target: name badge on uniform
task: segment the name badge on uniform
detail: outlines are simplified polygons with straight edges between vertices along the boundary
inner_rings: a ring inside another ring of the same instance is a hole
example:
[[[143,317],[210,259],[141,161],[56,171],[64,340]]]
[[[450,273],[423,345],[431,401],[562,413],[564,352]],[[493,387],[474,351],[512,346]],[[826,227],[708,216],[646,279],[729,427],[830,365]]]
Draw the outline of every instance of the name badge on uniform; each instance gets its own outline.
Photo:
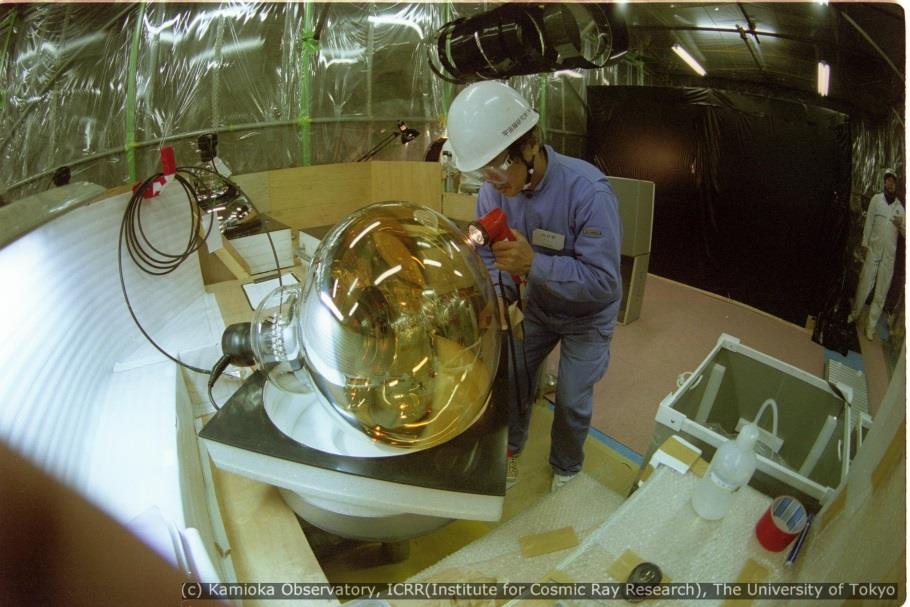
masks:
[[[561,234],[556,233],[540,229],[535,229],[532,233],[532,245],[539,246],[557,251],[561,251],[564,247],[565,241],[565,236]]]

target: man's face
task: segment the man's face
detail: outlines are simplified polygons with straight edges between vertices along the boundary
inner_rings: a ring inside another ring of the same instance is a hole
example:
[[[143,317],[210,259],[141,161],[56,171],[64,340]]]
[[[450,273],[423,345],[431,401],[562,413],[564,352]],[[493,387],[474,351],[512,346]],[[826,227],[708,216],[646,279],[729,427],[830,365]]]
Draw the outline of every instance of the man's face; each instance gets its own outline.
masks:
[[[895,177],[889,175],[885,178],[884,185],[885,192],[890,195],[895,194],[897,185]]]
[[[526,183],[528,169],[525,163],[513,152],[506,150],[499,155],[481,170],[486,180],[490,182],[497,191],[508,197],[516,196],[521,192]],[[532,162],[538,148],[537,144],[530,145],[526,144],[521,148],[521,156]]]

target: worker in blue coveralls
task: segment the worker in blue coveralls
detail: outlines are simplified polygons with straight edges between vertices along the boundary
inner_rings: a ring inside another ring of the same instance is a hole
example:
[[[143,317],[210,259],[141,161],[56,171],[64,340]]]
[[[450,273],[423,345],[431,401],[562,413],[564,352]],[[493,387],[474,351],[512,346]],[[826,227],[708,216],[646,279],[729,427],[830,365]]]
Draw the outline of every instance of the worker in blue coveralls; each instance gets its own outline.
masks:
[[[478,219],[497,207],[505,213],[515,241],[501,240],[480,249],[500,296],[508,303],[523,301],[523,340],[510,371],[520,394],[509,413],[509,453],[506,486],[511,487],[518,479],[518,455],[526,442],[538,368],[559,342],[560,357],[549,461],[554,473],[550,491],[558,490],[581,470],[584,457],[583,448],[592,416],[593,387],[607,369],[613,332],[621,300],[620,249],[622,234],[617,199],[605,175],[588,162],[556,153],[552,147],[543,143],[538,114],[518,92],[500,81],[486,81],[469,85],[455,98],[449,111],[447,128],[457,168],[463,172],[479,172],[484,181],[478,193],[476,212]]]

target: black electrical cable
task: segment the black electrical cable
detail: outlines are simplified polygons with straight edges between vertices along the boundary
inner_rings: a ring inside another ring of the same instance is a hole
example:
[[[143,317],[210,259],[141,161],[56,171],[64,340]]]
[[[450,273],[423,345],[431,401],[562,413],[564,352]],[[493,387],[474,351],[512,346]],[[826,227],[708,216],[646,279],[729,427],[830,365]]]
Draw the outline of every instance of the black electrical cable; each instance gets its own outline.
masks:
[[[526,348],[521,349],[524,361],[525,375],[529,395],[532,395],[533,383],[531,377],[532,377],[532,373],[528,366]],[[524,316],[524,312],[522,304],[521,291],[521,283],[516,283],[516,287],[517,295],[516,304],[518,308],[522,313],[522,317]],[[533,374],[537,375],[537,369],[535,369]]]
[[[141,244],[135,237],[133,222],[139,222],[141,227],[141,219],[138,211],[147,187],[161,177],[162,173],[157,173],[144,181],[136,190],[127,205],[122,222],[118,242],[118,271],[121,288],[127,308],[134,322],[140,331],[153,346],[167,358],[197,373],[208,374],[208,370],[198,368],[181,361],[164,350],[147,332],[141,324],[133,308],[128,296],[123,273],[122,256],[123,243],[127,242],[127,250],[136,265],[146,273],[155,274],[169,273],[182,263],[182,259],[167,272],[159,272],[155,269],[149,269],[137,260],[133,250],[141,251]],[[198,208],[192,215],[198,215]],[[140,256],[147,256],[143,250]]]
[[[503,300],[506,329],[510,352],[510,357],[513,367],[513,379],[518,409],[523,417],[527,412],[527,404],[525,400],[521,398],[520,387],[518,375],[518,362],[515,348],[514,337],[508,312],[508,306],[505,299]],[[530,371],[527,367],[526,351],[522,347],[522,352],[525,362],[524,366],[526,377],[528,381],[528,393],[530,398],[531,387],[530,378]],[[498,277],[500,289],[500,293],[504,292],[502,277],[502,272],[498,271]],[[520,290],[519,292],[519,301],[520,299]]]
[[[153,245],[146,235],[142,225],[141,214],[143,189],[163,175],[157,174],[145,182],[130,199],[121,226],[121,243],[126,240],[127,250],[136,265],[146,273],[154,275],[166,275],[174,271],[191,255],[196,252],[209,235],[214,223],[214,216],[211,220],[204,236],[200,236],[199,231],[202,220],[195,191],[186,179],[179,174],[175,174],[175,179],[183,188],[187,194],[192,223],[186,246],[182,252],[175,254],[164,252]]]
[[[207,391],[210,402],[216,410],[220,410],[221,407],[216,404],[213,394],[213,387],[217,380],[223,373],[229,365],[231,361],[230,356],[224,355],[216,362],[209,375],[209,379],[207,382]]]
[[[164,252],[155,247],[147,237],[142,226],[141,211],[144,191],[165,175],[157,173],[144,180],[135,190],[128,203],[122,220],[118,242],[118,272],[121,289],[129,314],[139,330],[152,346],[168,359],[192,371],[210,376],[209,399],[216,408],[211,392],[214,383],[226,367],[227,363],[213,376],[214,371],[222,364],[223,356],[212,370],[203,369],[186,363],[167,352],[152,338],[139,321],[128,295],[123,272],[123,243],[127,244],[127,251],[136,266],[147,274],[160,276],[172,273],[189,257],[199,249],[209,236],[216,220],[213,213],[204,236],[200,235],[202,219],[195,188],[187,177],[198,178],[194,171],[201,171],[217,175],[246,199],[254,210],[259,213],[254,204],[238,185],[218,172],[204,167],[178,167],[174,175],[175,180],[183,188],[190,206],[191,228],[190,235],[184,250],[176,254]],[[266,232],[275,263],[279,285],[283,286],[280,264],[271,234]]]

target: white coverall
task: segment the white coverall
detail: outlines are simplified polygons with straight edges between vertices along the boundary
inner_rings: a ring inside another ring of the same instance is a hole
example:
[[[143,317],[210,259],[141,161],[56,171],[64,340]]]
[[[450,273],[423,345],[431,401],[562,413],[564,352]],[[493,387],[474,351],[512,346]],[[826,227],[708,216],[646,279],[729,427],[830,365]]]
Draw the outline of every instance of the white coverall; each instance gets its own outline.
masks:
[[[854,298],[852,315],[853,319],[857,319],[873,286],[875,290],[869,313],[865,332],[869,339],[873,335],[885,301],[892,279],[898,235],[905,233],[905,212],[900,200],[896,198],[892,204],[888,204],[883,193],[877,193],[872,199],[868,208],[864,225],[862,244],[867,250]],[[900,227],[896,226],[891,220],[896,217],[901,218]]]

